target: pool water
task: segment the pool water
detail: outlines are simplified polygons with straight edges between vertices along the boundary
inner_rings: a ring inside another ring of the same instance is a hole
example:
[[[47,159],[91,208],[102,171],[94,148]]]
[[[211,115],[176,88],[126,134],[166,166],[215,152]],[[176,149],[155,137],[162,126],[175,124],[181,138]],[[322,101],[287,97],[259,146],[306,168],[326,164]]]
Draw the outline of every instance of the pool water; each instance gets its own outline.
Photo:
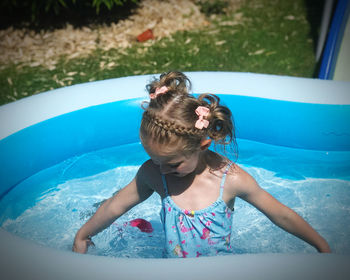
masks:
[[[148,158],[141,145],[136,143],[93,152],[71,158],[57,165],[41,171],[20,183],[7,194],[0,202],[0,223],[2,228],[14,234],[46,246],[63,250],[71,250],[74,237],[77,231],[96,210],[102,201],[108,198],[132,180],[142,162]],[[239,153],[238,164],[253,176],[261,186],[283,203],[298,213],[312,225],[329,243],[334,253],[350,254],[350,152],[334,152],[303,150],[280,147],[239,139]],[[164,237],[159,215],[161,206],[160,197],[154,193],[149,199],[137,206],[113,223],[110,227],[93,238],[96,246],[89,249],[90,254],[120,257],[153,258],[162,257]],[[316,250],[304,242],[273,225],[265,216],[244,201],[236,199],[232,235],[235,253],[295,253],[299,252],[312,253]],[[150,233],[141,232],[137,227],[130,226],[129,221],[137,218],[141,218],[151,222],[154,231]]]

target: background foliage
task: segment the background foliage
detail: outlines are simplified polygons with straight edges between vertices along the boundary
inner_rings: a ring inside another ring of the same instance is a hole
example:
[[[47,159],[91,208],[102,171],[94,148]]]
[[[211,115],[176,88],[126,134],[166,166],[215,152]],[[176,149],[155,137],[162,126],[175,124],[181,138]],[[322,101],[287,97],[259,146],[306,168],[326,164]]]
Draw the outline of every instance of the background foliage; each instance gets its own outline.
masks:
[[[13,26],[20,25],[24,22],[31,27],[44,28],[47,23],[51,21],[50,25],[55,21],[59,22],[63,21],[63,22],[75,17],[80,18],[83,16],[99,16],[101,12],[104,15],[109,13],[113,9],[119,9],[125,5],[127,10],[131,4],[131,6],[137,4],[140,0],[2,0],[0,3],[0,27]]]

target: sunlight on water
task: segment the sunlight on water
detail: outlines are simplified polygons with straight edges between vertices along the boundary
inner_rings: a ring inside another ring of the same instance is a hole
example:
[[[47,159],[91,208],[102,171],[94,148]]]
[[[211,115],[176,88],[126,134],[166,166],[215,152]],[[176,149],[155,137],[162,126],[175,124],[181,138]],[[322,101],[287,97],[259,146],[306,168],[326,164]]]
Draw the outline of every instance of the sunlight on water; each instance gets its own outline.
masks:
[[[132,180],[146,155],[141,150],[137,157],[120,160],[120,152],[127,154],[130,147],[120,147],[93,153],[70,159],[58,165],[42,171],[23,182],[11,191],[0,203],[0,221],[4,229],[19,236],[53,248],[64,250],[70,250],[76,232],[96,210],[102,201],[108,198]],[[280,172],[273,171],[243,163],[242,167],[254,177],[263,188],[303,217],[328,240],[334,252],[342,254],[350,254],[350,181],[333,178],[305,178],[301,176],[296,180],[279,177]],[[127,213],[104,231],[93,238],[96,247],[89,249],[90,254],[124,257],[162,257],[164,237],[159,215],[161,206],[159,196],[155,193],[150,198]],[[315,253],[314,248],[276,227],[266,217],[244,201],[237,199],[235,205],[233,235],[233,242],[236,253],[300,252]],[[151,222],[154,229],[153,233],[143,233],[138,228],[130,226],[129,221],[138,218],[142,218]],[[136,149],[140,149],[139,144]]]

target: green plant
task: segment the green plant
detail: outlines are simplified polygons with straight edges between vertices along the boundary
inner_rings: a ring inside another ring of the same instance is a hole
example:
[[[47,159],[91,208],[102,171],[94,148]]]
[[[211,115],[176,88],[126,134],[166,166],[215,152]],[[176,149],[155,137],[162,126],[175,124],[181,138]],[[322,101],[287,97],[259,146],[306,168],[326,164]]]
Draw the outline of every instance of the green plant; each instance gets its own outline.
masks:
[[[36,20],[43,14],[52,13],[56,15],[62,14],[68,10],[79,13],[81,7],[94,8],[98,15],[102,6],[103,6],[110,10],[115,6],[123,6],[126,2],[138,3],[140,0],[25,0],[21,1],[15,0],[5,0],[0,2],[1,15],[6,15],[9,13],[14,15],[20,13],[27,15],[30,13],[30,18],[33,23]]]
[[[25,14],[29,13],[32,21],[36,20],[41,13],[45,13],[52,12],[57,15],[61,12],[62,8],[67,8],[71,4],[75,4],[77,0],[31,0],[33,1],[27,0],[20,1],[14,0],[6,0],[1,2],[1,7],[2,11],[6,13],[6,11],[11,13],[15,13],[20,12]]]
[[[228,0],[200,0],[196,2],[198,3],[200,7],[202,12],[206,15],[209,16],[213,14],[222,14],[225,12],[225,8],[227,8],[229,3],[228,4]]]
[[[110,10],[115,6],[121,6],[125,3],[129,1],[136,3],[139,1],[137,0],[93,0],[92,5],[92,6],[96,8],[97,15],[98,13],[99,15],[101,5],[103,5],[109,9]]]

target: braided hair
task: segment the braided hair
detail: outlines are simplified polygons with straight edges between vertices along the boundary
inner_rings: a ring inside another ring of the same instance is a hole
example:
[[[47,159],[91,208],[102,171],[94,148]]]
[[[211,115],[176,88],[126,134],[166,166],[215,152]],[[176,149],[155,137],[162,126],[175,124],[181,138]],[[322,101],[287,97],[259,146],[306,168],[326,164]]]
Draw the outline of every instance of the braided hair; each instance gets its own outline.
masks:
[[[159,79],[154,79],[146,88],[151,98],[143,114],[140,130],[140,136],[143,143],[151,140],[153,143],[170,145],[181,149],[184,154],[193,153],[200,145],[201,141],[209,137],[216,144],[226,145],[235,144],[235,140],[234,125],[231,112],[227,107],[220,104],[220,100],[218,96],[210,94],[202,94],[197,98],[188,92],[191,88],[191,83],[187,76],[180,72],[170,72],[161,74]],[[199,117],[195,110],[199,107],[204,107],[208,109],[208,113],[204,118],[208,125],[199,129],[196,125]]]

